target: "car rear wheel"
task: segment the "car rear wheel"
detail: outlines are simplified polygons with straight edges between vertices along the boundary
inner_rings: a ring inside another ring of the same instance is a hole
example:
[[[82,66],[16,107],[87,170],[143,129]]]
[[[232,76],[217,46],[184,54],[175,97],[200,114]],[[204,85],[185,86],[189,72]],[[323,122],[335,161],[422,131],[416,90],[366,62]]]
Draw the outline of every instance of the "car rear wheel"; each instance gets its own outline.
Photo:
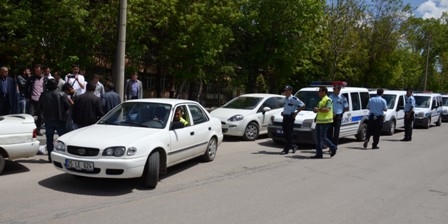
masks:
[[[5,160],[3,156],[1,154],[0,157],[0,175],[3,171],[5,166]]]
[[[259,135],[259,126],[254,122],[250,122],[246,127],[244,132],[243,139],[249,141],[253,141],[257,139]]]
[[[160,161],[160,156],[158,151],[156,151],[151,154],[148,158],[146,163],[144,172],[142,176],[142,182],[143,186],[147,188],[154,189],[157,185],[159,179]]]
[[[217,149],[217,141],[215,137],[212,137],[209,141],[205,152],[203,156],[203,160],[207,162],[213,161],[216,155]]]
[[[358,132],[355,137],[356,137],[357,141],[365,141],[366,137],[367,129],[367,125],[366,123],[362,123],[359,128]]]

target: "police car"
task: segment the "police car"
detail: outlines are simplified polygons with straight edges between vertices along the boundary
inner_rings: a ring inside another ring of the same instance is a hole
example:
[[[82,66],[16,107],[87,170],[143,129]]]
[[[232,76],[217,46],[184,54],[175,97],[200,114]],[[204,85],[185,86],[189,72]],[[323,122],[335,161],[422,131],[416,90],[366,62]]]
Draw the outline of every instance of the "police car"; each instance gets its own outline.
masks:
[[[448,95],[442,95],[442,121],[448,121]]]
[[[433,122],[436,126],[440,126],[442,121],[442,98],[441,94],[433,93],[418,93],[413,95],[416,102],[416,106],[414,109],[415,116],[414,123],[414,127],[422,127],[426,129],[430,127]]]
[[[318,95],[318,90],[320,85],[324,85],[328,86],[328,95],[332,94],[334,85],[342,85],[341,94],[345,96],[349,104],[349,110],[344,113],[342,119],[340,133],[340,138],[355,136],[358,141],[364,141],[366,137],[366,133],[369,110],[367,108],[368,101],[370,97],[368,89],[357,87],[346,87],[346,82],[313,82],[311,87],[301,88],[295,95],[297,97],[306,104],[305,108],[297,114],[294,124],[293,137],[293,142],[298,143],[309,143],[314,144],[314,134],[315,124],[314,119],[317,114],[313,112],[313,108],[316,107],[320,99]],[[268,126],[268,136],[275,142],[283,142],[284,140],[282,125],[283,118],[279,112],[271,117],[271,122]]]
[[[387,110],[384,114],[384,121],[382,131],[389,135],[393,135],[397,127],[404,127],[404,119],[405,115],[404,111],[405,99],[406,91],[398,90],[384,90],[382,98],[386,99],[387,106]],[[376,96],[376,91],[371,91],[370,93],[371,97]]]

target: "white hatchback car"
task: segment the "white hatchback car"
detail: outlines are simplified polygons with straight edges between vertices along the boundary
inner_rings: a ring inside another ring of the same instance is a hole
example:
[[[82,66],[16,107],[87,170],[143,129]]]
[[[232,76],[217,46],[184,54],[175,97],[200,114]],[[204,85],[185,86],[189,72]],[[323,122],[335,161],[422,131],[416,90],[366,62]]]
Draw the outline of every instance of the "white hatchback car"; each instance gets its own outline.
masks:
[[[219,145],[223,139],[221,124],[218,118],[213,118],[199,103],[187,100],[160,98],[132,100],[124,102],[110,111],[94,125],[72,131],[58,138],[55,144],[54,150],[51,155],[55,168],[70,174],[87,177],[110,178],[134,178],[141,177],[144,186],[148,188],[155,188],[158,182],[160,173],[166,173],[168,167],[196,157],[200,156],[206,161],[214,160]],[[188,123],[184,125],[181,121],[174,121],[175,110],[182,108],[183,117]]]
[[[224,105],[212,111],[211,115],[220,119],[221,121],[224,135],[243,137],[243,139],[252,141],[257,139],[260,134],[267,134],[267,127],[270,121],[270,117],[274,114],[283,110],[283,103],[286,96],[274,94],[253,93],[251,94],[247,94],[241,95],[233,99]]]
[[[14,114],[8,115],[0,116],[0,175],[5,167],[5,159],[14,160],[14,159],[31,157],[37,154],[40,142],[36,138],[36,128],[35,124],[34,119],[31,115],[25,114]]]

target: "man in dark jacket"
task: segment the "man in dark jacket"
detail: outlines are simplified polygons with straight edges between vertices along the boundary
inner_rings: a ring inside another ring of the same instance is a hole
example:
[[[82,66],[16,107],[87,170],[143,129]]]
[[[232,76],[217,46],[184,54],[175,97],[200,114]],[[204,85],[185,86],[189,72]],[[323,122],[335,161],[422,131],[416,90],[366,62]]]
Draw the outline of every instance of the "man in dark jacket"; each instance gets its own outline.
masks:
[[[105,92],[102,97],[102,102],[104,115],[105,114],[110,111],[110,110],[116,106],[121,103],[121,99],[119,94],[115,92],[115,89],[113,83],[109,81],[108,80],[105,84]]]
[[[100,99],[94,93],[96,86],[89,82],[86,88],[86,93],[78,96],[75,100],[73,107],[73,120],[75,124],[79,128],[84,127],[96,123],[103,114],[103,110]]]
[[[53,79],[49,79],[47,85],[48,91],[42,92],[39,99],[38,104],[38,110],[42,112],[42,117],[45,122],[46,140],[47,144],[48,158],[51,163],[51,153],[54,147],[53,140],[54,142],[54,133],[56,130],[59,136],[60,136],[66,133],[67,112],[70,106],[66,96],[65,97],[64,93],[57,90],[57,82]]]
[[[17,102],[16,104],[17,91],[16,84],[15,80],[8,75],[10,70],[6,67],[1,67],[0,70],[0,115],[4,115],[17,113],[16,112],[16,108]]]
[[[28,102],[27,109],[28,113],[33,116],[37,116],[36,124],[37,130],[37,135],[42,135],[40,131],[43,124],[41,113],[38,109],[38,103],[41,93],[48,90],[47,85],[49,78],[45,76],[42,71],[42,65],[34,65],[34,74],[28,78],[25,87],[25,96]]]

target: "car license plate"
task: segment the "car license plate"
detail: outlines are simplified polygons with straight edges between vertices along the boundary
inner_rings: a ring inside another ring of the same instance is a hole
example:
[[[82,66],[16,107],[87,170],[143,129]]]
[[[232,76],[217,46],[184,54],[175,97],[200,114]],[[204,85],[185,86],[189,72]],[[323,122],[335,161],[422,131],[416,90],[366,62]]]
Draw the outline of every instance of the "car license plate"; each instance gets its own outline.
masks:
[[[81,170],[88,171],[93,171],[94,169],[94,163],[92,162],[88,162],[73,160],[66,159],[65,164],[66,168],[69,169]]]
[[[277,132],[275,133],[279,134],[283,134],[283,130],[280,129],[275,131]]]

